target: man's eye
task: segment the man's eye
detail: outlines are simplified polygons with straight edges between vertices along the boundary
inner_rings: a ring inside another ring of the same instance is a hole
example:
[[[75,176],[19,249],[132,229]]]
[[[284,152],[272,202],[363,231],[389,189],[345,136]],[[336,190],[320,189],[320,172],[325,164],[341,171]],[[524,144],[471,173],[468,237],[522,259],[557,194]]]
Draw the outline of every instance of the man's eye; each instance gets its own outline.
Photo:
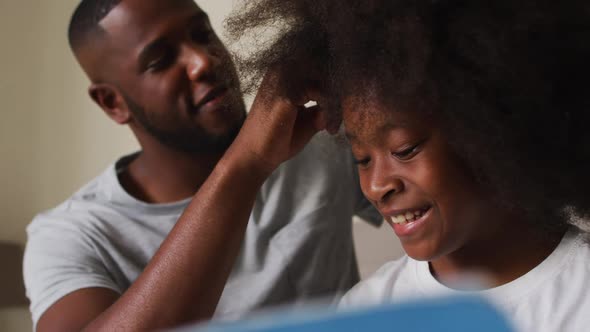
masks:
[[[172,52],[169,51],[162,54],[157,57],[156,57],[147,64],[147,69],[151,71],[156,71],[161,70],[165,68],[171,64],[174,56]]]

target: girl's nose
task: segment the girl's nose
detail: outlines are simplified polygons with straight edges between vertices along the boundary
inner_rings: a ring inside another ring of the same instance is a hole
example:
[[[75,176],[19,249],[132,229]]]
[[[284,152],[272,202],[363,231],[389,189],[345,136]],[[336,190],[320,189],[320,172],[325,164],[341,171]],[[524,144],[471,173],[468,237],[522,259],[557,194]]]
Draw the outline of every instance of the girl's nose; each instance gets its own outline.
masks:
[[[361,183],[361,187],[366,197],[375,204],[377,205],[385,203],[393,197],[397,193],[403,191],[404,187],[402,179],[398,176],[388,160],[381,160],[377,157],[373,162],[372,168],[360,173]]]

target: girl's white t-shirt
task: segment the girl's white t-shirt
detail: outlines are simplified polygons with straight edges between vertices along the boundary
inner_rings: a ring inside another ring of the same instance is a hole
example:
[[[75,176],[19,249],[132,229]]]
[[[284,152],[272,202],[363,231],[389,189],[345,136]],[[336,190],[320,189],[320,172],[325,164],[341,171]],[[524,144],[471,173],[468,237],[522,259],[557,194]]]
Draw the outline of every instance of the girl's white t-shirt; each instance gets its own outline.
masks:
[[[566,234],[558,246],[543,262],[523,276],[509,283],[493,288],[480,291],[459,291],[446,287],[435,279],[430,272],[428,262],[416,261],[406,255],[398,260],[387,263],[371,276],[358,284],[345,295],[338,305],[342,308],[392,303],[443,296],[468,295],[479,295],[488,299],[513,322],[519,331],[534,332],[552,331],[556,332],[575,331],[590,331],[590,246],[586,234],[572,228]]]

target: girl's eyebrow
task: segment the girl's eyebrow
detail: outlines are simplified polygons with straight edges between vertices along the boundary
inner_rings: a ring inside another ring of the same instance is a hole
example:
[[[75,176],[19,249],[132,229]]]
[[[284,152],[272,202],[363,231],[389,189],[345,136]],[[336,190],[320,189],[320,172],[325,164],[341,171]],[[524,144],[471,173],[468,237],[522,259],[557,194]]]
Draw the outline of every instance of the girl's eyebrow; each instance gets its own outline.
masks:
[[[394,123],[390,121],[386,121],[386,122],[381,124],[377,127],[376,132],[381,133],[387,132],[393,130],[400,129],[398,128],[403,128],[403,125]],[[344,134],[348,141],[358,141],[358,137],[353,133],[347,130],[346,130]]]
[[[377,127],[377,132],[382,133],[397,129],[402,127],[402,125],[398,124],[396,124],[388,120]]]

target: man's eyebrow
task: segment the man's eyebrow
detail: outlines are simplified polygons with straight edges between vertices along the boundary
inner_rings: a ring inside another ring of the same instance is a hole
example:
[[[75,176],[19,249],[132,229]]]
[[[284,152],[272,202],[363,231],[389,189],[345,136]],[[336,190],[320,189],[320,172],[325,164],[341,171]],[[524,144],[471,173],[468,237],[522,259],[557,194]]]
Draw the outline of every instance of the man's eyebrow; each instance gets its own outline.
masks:
[[[207,13],[201,10],[196,13],[187,20],[188,24],[191,25],[206,24],[204,23],[209,24],[210,22],[209,17]]]
[[[165,37],[161,37],[149,42],[140,52],[138,58],[141,64],[149,60],[150,55],[157,52],[158,49],[165,45]],[[204,22],[209,22],[209,17],[204,11],[200,10],[188,20],[189,24],[199,23]]]
[[[204,21],[208,22],[209,21],[209,17],[207,13],[201,10],[200,10],[189,20],[193,22],[196,21]]]

